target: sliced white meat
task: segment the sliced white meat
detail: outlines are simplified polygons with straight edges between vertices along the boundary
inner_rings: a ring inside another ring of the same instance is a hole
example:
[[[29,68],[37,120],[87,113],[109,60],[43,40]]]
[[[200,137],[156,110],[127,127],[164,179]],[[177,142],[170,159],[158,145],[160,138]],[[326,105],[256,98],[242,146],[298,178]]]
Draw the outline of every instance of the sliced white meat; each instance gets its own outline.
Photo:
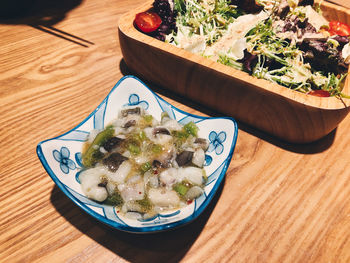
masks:
[[[107,175],[109,179],[113,182],[118,183],[123,183],[126,177],[127,177],[131,170],[132,166],[130,162],[131,161],[124,161],[119,167],[117,171],[114,173],[109,172]]]
[[[172,190],[158,189],[151,188],[150,190],[149,188],[148,196],[151,202],[155,205],[161,207],[165,207],[170,208],[178,206],[180,203],[180,199],[176,192]]]
[[[163,126],[169,130],[172,131],[178,131],[182,130],[182,127],[176,120],[170,119],[165,122],[164,122]]]
[[[169,168],[160,173],[159,178],[160,182],[164,185],[168,187],[172,187],[178,180],[178,169],[174,168]]]
[[[202,148],[198,148],[194,153],[192,159],[192,163],[199,167],[203,167],[203,166],[205,159],[205,153]]]
[[[201,195],[203,194],[203,189],[201,187],[197,186],[194,186],[192,187],[186,192],[185,197],[187,200],[191,200],[195,199]]]
[[[108,194],[106,189],[104,185],[100,185],[103,183],[102,177],[103,179],[103,169],[100,168],[102,167],[96,167],[81,172],[80,176],[79,177],[81,184],[82,189],[84,193],[88,198],[101,202],[105,200],[107,198]]]
[[[144,199],[145,190],[143,182],[141,181],[142,182],[127,184],[120,184],[118,185],[118,189],[122,197],[125,202]]]
[[[193,167],[180,167],[178,171],[178,180],[181,181],[186,179],[192,183],[196,185],[202,185],[203,183],[203,172],[201,168]]]

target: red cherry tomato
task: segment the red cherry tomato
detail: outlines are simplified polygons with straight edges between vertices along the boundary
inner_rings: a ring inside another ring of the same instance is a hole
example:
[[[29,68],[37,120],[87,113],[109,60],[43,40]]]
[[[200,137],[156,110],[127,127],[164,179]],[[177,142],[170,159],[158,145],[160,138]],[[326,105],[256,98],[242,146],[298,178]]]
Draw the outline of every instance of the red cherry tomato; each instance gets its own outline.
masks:
[[[328,91],[322,90],[313,90],[307,94],[320,97],[330,97],[330,93]]]
[[[157,13],[151,12],[143,12],[138,14],[137,13],[134,21],[138,29],[140,29],[142,32],[149,33],[154,31],[161,25],[162,21],[160,17]]]
[[[348,36],[350,35],[350,26],[344,23],[337,21],[332,21],[330,22],[329,23],[329,32],[331,35]]]

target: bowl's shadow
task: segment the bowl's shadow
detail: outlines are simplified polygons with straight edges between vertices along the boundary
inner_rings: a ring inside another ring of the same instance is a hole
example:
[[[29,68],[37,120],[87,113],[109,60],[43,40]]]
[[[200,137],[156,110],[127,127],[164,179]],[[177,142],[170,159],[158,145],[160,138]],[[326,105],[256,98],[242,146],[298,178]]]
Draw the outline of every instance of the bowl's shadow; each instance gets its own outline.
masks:
[[[82,0],[55,0],[51,1],[43,0],[2,0],[0,3],[0,24],[15,25],[27,25],[41,31],[84,47],[88,47],[89,44],[93,45],[94,43],[82,38],[54,27],[54,25],[60,22],[66,18],[67,13],[81,4]]]
[[[136,234],[120,231],[112,228],[98,221],[79,208],[55,185],[52,190],[51,195],[51,202],[55,208],[64,218],[81,232],[85,234],[109,250],[128,261],[133,262],[179,262],[186,254],[200,234],[220,197],[225,180],[223,180],[218,190],[209,204],[198,218],[184,226],[174,229],[162,232],[145,234]]]
[[[278,138],[252,127],[238,120],[236,120],[238,124],[238,128],[252,135],[279,147],[292,152],[306,154],[312,154],[322,152],[326,150],[333,144],[336,132],[336,129],[326,136],[316,141],[311,143],[301,144],[295,144],[283,141]],[[204,105],[201,105],[189,99],[177,94],[174,92],[159,86],[159,85],[149,82],[135,72],[131,71],[128,67],[123,59],[122,59],[120,63],[120,69],[123,75],[134,75],[141,79],[148,86],[154,91],[162,95],[170,98],[187,106],[209,115],[209,116],[220,117],[226,115],[212,109],[211,109]]]

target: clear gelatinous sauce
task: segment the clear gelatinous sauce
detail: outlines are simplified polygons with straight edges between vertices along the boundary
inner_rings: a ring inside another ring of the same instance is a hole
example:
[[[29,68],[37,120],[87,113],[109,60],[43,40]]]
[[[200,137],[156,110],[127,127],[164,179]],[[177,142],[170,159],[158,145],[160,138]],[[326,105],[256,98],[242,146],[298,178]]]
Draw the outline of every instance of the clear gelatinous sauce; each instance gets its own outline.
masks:
[[[163,112],[160,122],[140,107],[130,107],[121,109],[118,117],[101,131],[91,130],[88,140],[83,147],[83,162],[84,168],[80,175],[81,186],[85,195],[91,199],[118,207],[118,211],[131,218],[140,219],[145,219],[153,216],[160,212],[180,208],[187,205],[202,194],[207,178],[203,167],[205,159],[205,152],[208,147],[208,141],[203,138],[198,138],[198,127],[192,122],[182,125]]]

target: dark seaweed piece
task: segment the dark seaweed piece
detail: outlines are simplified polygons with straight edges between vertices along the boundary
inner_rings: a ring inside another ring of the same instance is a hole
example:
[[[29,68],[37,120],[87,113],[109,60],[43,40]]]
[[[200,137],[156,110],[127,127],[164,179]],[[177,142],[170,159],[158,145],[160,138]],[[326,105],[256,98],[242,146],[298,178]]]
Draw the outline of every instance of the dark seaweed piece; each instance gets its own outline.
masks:
[[[100,187],[105,187],[107,184],[107,182],[105,181],[102,182],[97,185]]]
[[[125,161],[129,159],[128,158],[124,156],[119,153],[112,153],[112,154],[107,157],[108,158],[103,159],[103,164],[112,172],[116,172],[121,164]]]
[[[103,148],[108,152],[110,152],[114,149],[120,145],[123,140],[123,139],[117,137],[113,137],[109,139],[104,143],[102,144]]]
[[[170,135],[170,133],[168,129],[162,127],[158,127],[153,129],[153,134],[154,136],[158,134],[161,134]]]
[[[209,143],[207,139],[203,138],[196,138],[194,142],[195,143],[199,145],[205,152],[209,146]]]
[[[152,167],[155,168],[169,168],[171,165],[171,159],[166,159],[162,161],[160,160],[154,160],[152,163]]]
[[[122,110],[121,113],[123,117],[125,117],[129,115],[130,114],[140,115],[141,113],[141,109],[138,107],[134,108],[133,108]]]
[[[157,168],[161,168],[162,167],[162,163],[160,161],[156,160],[155,159],[152,163],[152,167]]]
[[[308,5],[313,6],[314,4],[314,0],[300,0],[298,4],[298,6],[307,6]]]
[[[136,120],[130,120],[124,124],[123,128],[127,129],[128,128],[136,125]]]
[[[182,152],[176,156],[176,161],[179,166],[184,166],[190,164],[192,160],[194,152],[192,151],[184,151]]]

